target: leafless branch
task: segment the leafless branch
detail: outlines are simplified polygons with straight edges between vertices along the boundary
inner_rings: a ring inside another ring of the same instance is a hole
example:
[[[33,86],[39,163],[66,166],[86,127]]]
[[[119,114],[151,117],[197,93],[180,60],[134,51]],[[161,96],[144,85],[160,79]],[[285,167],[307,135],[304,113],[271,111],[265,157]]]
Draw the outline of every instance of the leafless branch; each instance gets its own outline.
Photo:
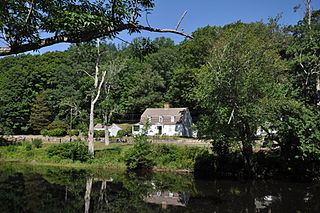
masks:
[[[78,70],[82,72],[83,72],[88,75],[88,76],[94,80],[94,77],[86,71],[82,69]]]
[[[34,0],[31,1],[31,6],[30,6],[28,14],[25,21],[26,25],[28,23],[31,16],[34,5]]]
[[[230,116],[228,122],[228,126],[230,124],[233,117],[234,117],[234,113],[235,109],[234,107],[233,109]]]
[[[180,25],[182,21],[186,15],[187,13],[187,9],[182,15],[179,20],[176,26],[175,30],[178,30]]]
[[[99,84],[96,96],[94,100],[92,102],[94,105],[96,103],[99,97],[101,92],[101,88],[104,82],[107,71],[103,71],[103,72],[100,83]]]
[[[302,53],[300,53],[299,58],[299,63],[301,67],[305,73],[306,74],[308,74],[305,68],[305,67],[302,62]]]

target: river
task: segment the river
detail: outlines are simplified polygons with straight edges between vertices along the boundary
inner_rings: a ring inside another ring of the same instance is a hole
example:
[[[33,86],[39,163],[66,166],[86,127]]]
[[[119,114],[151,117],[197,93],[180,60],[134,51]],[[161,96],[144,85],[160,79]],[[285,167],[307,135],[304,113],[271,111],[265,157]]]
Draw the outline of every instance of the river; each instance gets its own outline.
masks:
[[[144,175],[139,175],[111,170],[94,170],[64,169],[52,167],[34,166],[27,166],[16,164],[1,163],[0,168],[0,212],[106,212],[225,212],[279,212],[283,213],[304,212],[320,212],[320,184],[304,182],[295,182],[274,180],[258,181],[216,180],[195,180],[191,174],[155,173]]]

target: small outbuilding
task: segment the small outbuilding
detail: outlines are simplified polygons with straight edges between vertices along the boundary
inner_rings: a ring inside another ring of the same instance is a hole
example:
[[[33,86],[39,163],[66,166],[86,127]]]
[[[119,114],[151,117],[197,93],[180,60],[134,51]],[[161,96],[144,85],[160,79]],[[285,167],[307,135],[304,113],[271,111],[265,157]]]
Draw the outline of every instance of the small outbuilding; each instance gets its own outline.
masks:
[[[115,137],[116,135],[117,137],[118,131],[122,130],[122,128],[118,126],[119,125],[113,123],[112,125],[108,126],[107,126],[109,133],[109,135]],[[99,123],[95,125],[94,130],[99,131],[103,131],[105,130],[105,126]]]

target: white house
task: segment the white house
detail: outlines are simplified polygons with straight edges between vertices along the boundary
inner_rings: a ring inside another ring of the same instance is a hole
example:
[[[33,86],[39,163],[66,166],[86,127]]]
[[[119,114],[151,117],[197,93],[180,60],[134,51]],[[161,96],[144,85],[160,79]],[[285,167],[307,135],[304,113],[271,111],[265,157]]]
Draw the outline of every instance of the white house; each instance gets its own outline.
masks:
[[[119,131],[123,129],[117,125],[113,123],[112,125],[107,127],[109,132],[109,135],[114,137],[117,136],[118,132]],[[97,123],[99,124],[95,125],[94,130],[100,131],[104,131],[105,130],[105,126],[101,124]]]
[[[185,108],[170,108],[167,103],[164,108],[147,108],[141,116],[140,121],[138,124],[133,125],[132,130],[133,135],[143,134],[144,128],[148,127],[146,134],[149,136],[162,135],[173,136],[192,137],[192,131],[191,127],[192,123],[192,118],[188,108],[184,107]]]

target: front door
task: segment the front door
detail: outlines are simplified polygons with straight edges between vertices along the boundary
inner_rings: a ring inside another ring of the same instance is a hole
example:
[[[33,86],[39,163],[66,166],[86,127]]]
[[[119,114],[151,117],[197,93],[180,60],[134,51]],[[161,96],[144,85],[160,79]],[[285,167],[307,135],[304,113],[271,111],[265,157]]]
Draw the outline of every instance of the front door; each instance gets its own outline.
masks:
[[[159,136],[160,135],[162,135],[162,126],[157,126]]]

